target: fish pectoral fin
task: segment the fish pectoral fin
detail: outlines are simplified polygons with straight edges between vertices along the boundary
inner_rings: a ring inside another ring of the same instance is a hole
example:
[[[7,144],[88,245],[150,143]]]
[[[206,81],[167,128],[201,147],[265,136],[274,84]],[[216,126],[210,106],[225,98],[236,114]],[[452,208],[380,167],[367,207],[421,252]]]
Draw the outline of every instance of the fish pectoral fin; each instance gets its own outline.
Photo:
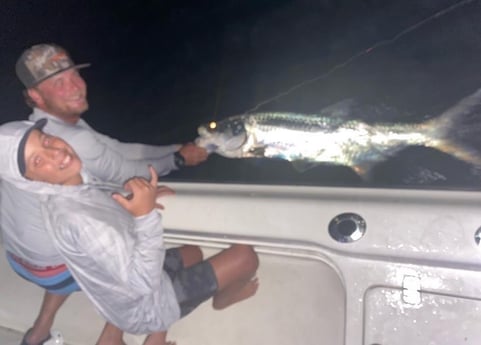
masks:
[[[365,163],[364,164],[360,164],[352,166],[352,169],[361,177],[363,181],[367,181],[369,180],[371,176],[371,172],[374,165],[375,164]]]
[[[249,152],[249,156],[254,157],[265,157],[265,153],[266,147],[264,146],[256,146],[258,147],[253,147],[247,152]]]
[[[312,162],[304,160],[291,161],[293,168],[299,172],[304,172],[308,170],[316,167],[320,165],[320,163],[316,162]]]

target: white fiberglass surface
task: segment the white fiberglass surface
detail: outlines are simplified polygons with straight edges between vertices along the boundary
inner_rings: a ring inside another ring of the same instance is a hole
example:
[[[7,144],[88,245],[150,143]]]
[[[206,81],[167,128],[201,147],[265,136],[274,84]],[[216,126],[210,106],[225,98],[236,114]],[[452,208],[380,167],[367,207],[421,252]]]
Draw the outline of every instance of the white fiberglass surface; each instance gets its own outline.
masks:
[[[248,300],[221,311],[213,311],[208,302],[202,305],[200,310],[188,316],[171,329],[171,338],[183,344],[233,344],[237,345],[268,344],[290,345],[294,343],[311,344],[343,344],[345,300],[343,288],[334,272],[325,264],[309,260],[279,257],[268,255],[261,255],[261,264],[258,274],[260,285],[257,294]],[[186,332],[186,330],[196,330],[193,332]]]
[[[6,328],[0,327],[0,344],[5,345],[17,345],[21,342],[23,335],[21,332],[16,331]]]
[[[481,299],[476,299],[428,293],[421,291],[419,295],[419,299],[416,303],[410,304],[403,301],[403,289],[377,288],[370,291],[366,296],[365,333],[365,345],[378,344],[403,345],[407,343],[414,344],[431,344],[441,345],[464,344],[469,345],[479,344],[481,333],[479,326],[481,322]]]
[[[265,254],[261,254],[258,275],[260,283],[259,290],[254,297],[221,311],[216,311],[212,309],[209,301],[173,326],[169,332],[169,339],[185,345],[192,344],[214,345],[227,344],[238,345],[265,344],[288,345],[295,343],[343,345],[345,298],[345,292],[338,277],[331,267],[321,261]],[[37,312],[42,296],[42,291],[14,275],[2,256],[0,269],[3,278],[0,287],[0,325],[23,332],[30,326]],[[55,327],[62,332],[68,345],[84,345],[93,344],[102,327],[102,321],[83,294],[77,292],[66,303],[57,317]],[[128,345],[141,345],[143,337],[126,335],[125,339]],[[204,249],[206,257],[216,252],[212,249]]]

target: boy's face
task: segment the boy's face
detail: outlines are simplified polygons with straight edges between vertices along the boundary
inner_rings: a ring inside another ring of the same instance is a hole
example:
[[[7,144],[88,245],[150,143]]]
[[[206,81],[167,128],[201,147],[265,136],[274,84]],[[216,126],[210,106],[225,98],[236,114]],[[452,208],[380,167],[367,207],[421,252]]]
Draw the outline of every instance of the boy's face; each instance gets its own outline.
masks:
[[[82,181],[80,174],[81,166],[81,161],[71,146],[61,139],[44,133],[36,128],[30,134],[26,142],[25,149],[25,162],[26,168],[25,177],[31,180],[45,182],[53,184],[70,185],[80,184]]]

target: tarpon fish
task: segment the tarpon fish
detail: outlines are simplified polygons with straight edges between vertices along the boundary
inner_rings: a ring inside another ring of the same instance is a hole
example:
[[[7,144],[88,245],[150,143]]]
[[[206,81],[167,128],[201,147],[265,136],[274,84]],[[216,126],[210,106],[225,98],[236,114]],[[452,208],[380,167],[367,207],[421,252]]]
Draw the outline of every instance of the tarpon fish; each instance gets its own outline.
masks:
[[[370,171],[374,165],[391,157],[408,146],[422,146],[434,148],[474,165],[481,166],[481,157],[477,151],[464,145],[453,139],[456,129],[466,115],[470,115],[481,103],[481,88],[473,94],[465,98],[439,116],[420,123],[379,123],[371,124],[358,120],[345,118],[350,109],[346,102],[326,108],[318,114],[305,114],[270,112],[245,114],[229,117],[218,122],[213,122],[199,126],[196,144],[222,156],[230,158],[275,158],[291,161],[298,170],[302,171],[319,164],[329,164],[349,166],[363,178],[368,178]]]

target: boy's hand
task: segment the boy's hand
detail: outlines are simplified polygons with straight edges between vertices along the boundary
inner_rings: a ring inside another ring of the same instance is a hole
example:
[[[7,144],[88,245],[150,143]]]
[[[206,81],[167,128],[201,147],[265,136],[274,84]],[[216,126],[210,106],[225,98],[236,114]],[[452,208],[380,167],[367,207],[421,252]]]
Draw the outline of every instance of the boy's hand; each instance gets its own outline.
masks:
[[[126,182],[124,188],[131,193],[129,196],[125,197],[115,192],[112,196],[122,207],[131,213],[135,218],[149,213],[155,208],[160,206],[162,209],[162,205],[157,204],[156,200],[158,193],[158,189],[157,185],[158,181],[158,177],[154,168],[150,167],[149,168],[151,175],[150,181],[139,177],[133,178]]]
[[[172,189],[166,186],[158,186],[157,189],[157,198],[161,198],[159,197],[170,195],[174,195],[175,193],[176,192]],[[156,207],[159,209],[163,210],[164,208],[164,206],[162,204],[158,203],[157,202]]]

